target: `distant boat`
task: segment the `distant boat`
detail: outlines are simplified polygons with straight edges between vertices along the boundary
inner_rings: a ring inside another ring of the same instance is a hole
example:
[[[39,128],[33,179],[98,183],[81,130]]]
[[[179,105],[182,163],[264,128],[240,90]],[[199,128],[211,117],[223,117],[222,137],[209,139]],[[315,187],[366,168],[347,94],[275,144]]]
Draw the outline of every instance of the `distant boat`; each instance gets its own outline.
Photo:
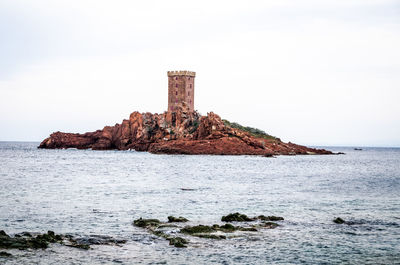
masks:
[[[354,150],[359,151],[363,150],[364,149],[358,148],[354,148]]]

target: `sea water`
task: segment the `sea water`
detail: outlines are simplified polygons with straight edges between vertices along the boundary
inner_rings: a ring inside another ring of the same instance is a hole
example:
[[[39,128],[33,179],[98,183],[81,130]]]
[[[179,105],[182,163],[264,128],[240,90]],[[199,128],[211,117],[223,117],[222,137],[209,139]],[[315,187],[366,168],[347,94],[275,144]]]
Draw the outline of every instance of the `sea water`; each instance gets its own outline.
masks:
[[[280,264],[400,264],[400,148],[365,148],[361,151],[356,151],[352,148],[338,147],[328,149],[347,153],[342,155],[259,157],[255,156],[159,155],[130,151],[54,150],[37,149],[38,143],[10,142],[0,142],[0,229],[11,235],[24,231],[35,232],[45,232],[51,230],[61,234],[72,234],[77,236],[106,235],[127,240],[122,246],[96,245],[89,250],[77,249],[55,244],[44,250],[6,250],[15,256],[8,258],[0,258],[0,263],[11,264],[105,264],[113,263],[126,264]],[[133,220],[140,218],[156,218],[165,221],[169,215],[183,216],[189,219],[191,224],[221,224],[221,216],[237,211],[254,217],[261,214],[281,216],[285,218],[276,229],[266,229],[223,240],[198,239],[183,249],[170,246],[167,241],[150,234],[145,230],[132,225]],[[336,216],[352,223],[339,225],[333,222]]]

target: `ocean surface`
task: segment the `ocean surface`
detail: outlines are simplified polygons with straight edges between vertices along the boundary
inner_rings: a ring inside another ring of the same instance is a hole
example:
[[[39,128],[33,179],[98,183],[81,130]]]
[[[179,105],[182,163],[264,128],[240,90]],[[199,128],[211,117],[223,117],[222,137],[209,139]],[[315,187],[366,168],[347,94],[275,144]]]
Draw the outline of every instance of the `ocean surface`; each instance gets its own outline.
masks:
[[[46,250],[5,250],[15,256],[8,258],[0,258],[0,264],[237,264],[400,264],[400,148],[364,148],[360,152],[348,147],[326,148],[346,155],[304,156],[281,156],[274,158],[247,156],[208,156],[158,155],[131,151],[45,150],[37,149],[38,143],[10,142],[0,142],[0,229],[11,235],[25,231],[34,232],[45,232],[52,230],[58,233],[80,236],[105,235],[128,241],[120,246],[96,245],[89,250],[76,249],[54,243]],[[133,219],[144,218],[157,218],[166,222],[168,215],[183,216],[189,219],[191,224],[222,224],[221,216],[237,211],[254,217],[260,214],[282,216],[286,220],[277,222],[281,225],[274,229],[261,229],[257,232],[248,232],[222,240],[191,238],[187,248],[178,248],[168,245],[168,241],[150,234],[146,230],[132,225]],[[336,224],[332,221],[339,216],[352,224]]]

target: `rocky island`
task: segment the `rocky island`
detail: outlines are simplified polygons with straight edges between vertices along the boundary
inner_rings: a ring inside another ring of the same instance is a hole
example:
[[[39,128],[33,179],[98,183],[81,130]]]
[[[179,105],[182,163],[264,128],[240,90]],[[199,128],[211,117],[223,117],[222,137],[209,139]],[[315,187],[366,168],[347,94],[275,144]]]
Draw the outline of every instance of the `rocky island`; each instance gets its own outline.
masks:
[[[39,148],[55,149],[60,148],[71,148],[101,150],[127,150],[146,151],[161,154],[201,154],[224,155],[262,155],[266,156],[281,155],[312,154],[332,154],[332,152],[322,149],[315,149],[290,143],[284,143],[278,138],[269,135],[261,130],[244,126],[221,119],[218,115],[211,112],[202,117],[194,108],[194,86],[195,72],[185,71],[168,71],[168,110],[162,114],[143,113],[133,112],[127,120],[113,126],[107,126],[100,130],[83,134],[55,132],[41,142]]]
[[[157,114],[133,112],[127,120],[123,120],[121,124],[117,124],[113,126],[107,126],[100,130],[83,134],[56,132],[41,142],[39,148],[55,149],[60,148],[69,148],[103,150],[127,150],[146,151],[159,154],[201,154],[224,155],[263,155],[267,156],[278,155],[317,154],[332,154],[332,152],[322,149],[316,149],[290,143],[284,143],[278,138],[269,135],[259,130],[243,126],[223,120],[216,114],[211,112],[204,116],[195,111],[191,111],[183,104],[176,108],[174,112],[167,111],[162,114]]]

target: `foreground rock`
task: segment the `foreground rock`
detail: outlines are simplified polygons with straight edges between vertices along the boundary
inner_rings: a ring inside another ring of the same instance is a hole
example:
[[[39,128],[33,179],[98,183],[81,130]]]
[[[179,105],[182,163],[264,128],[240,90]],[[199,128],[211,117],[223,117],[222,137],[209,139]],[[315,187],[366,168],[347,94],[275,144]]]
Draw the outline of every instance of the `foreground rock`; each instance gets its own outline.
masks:
[[[243,126],[223,120],[217,115],[211,112],[202,117],[198,112],[190,112],[187,107],[183,106],[175,112],[166,112],[162,114],[157,114],[133,112],[127,120],[113,126],[107,126],[100,130],[83,134],[55,132],[40,143],[39,148],[55,149],[60,148],[71,148],[101,150],[107,150],[111,149],[145,151],[162,154],[202,154],[225,155],[265,155],[263,156],[306,154],[332,154],[332,152],[322,149],[316,149],[289,143],[282,142],[279,138],[273,137],[260,130]]]
[[[48,233],[44,234],[40,234],[33,236],[29,233],[25,232],[21,234],[18,234],[13,237],[9,236],[2,229],[0,232],[0,249],[17,249],[24,250],[29,248],[32,249],[39,249],[39,248],[43,249],[47,248],[49,243],[53,243],[60,242],[63,240],[61,236],[56,234],[52,231],[48,231]]]
[[[202,225],[202,224],[190,226],[191,225],[179,226],[182,222],[188,222],[187,218],[181,217],[177,218],[170,216],[168,218],[168,222],[162,222],[157,219],[145,219],[141,218],[134,220],[133,225],[145,229],[150,233],[154,235],[165,239],[169,241],[169,244],[179,248],[186,247],[191,242],[182,236],[187,236],[207,239],[220,240],[228,238],[227,234],[231,234],[237,232],[256,232],[260,229],[272,229],[277,227],[280,225],[273,222],[269,222],[269,220],[273,220],[280,221],[285,220],[281,217],[261,215],[257,217],[250,218],[243,214],[237,213],[236,213],[221,217],[223,222],[248,222],[246,226],[236,226],[229,223],[222,225],[215,224],[213,225]],[[240,235],[235,235],[231,237],[236,237]]]
[[[117,239],[107,236],[97,235],[93,235],[85,237],[79,237],[77,238],[70,235],[64,235],[56,234],[52,231],[48,231],[47,233],[34,235],[34,233],[25,232],[17,234],[12,237],[8,235],[2,230],[0,230],[0,249],[17,249],[21,250],[32,249],[46,249],[50,243],[58,243],[70,247],[85,249],[90,249],[90,245],[115,245],[119,246],[121,244],[126,243],[126,240]],[[5,257],[8,253],[4,252],[3,254]]]
[[[251,218],[244,214],[242,214],[238,212],[234,213],[231,213],[226,216],[222,216],[221,221],[226,222],[245,222],[258,220],[265,221],[283,221],[284,219],[283,217],[273,216],[268,216],[260,215],[256,217],[253,217]]]

